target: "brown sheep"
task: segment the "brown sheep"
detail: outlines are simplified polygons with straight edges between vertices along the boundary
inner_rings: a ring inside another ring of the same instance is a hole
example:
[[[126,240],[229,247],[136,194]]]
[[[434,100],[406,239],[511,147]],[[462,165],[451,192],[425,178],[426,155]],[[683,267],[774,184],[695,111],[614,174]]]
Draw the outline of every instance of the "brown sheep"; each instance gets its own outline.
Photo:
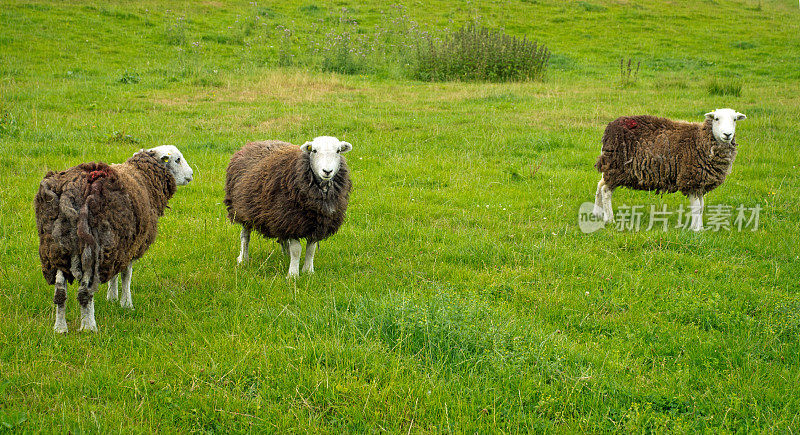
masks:
[[[141,257],[156,237],[158,220],[176,189],[176,184],[183,185],[192,180],[192,171],[175,146],[163,146],[139,152],[122,164],[108,165],[101,162],[84,163],[61,172],[49,171],[41,182],[35,198],[35,207],[40,244],[39,251],[43,274],[48,284],[55,285],[54,303],[56,307],[55,331],[63,334],[68,331],[65,315],[66,285],[78,279],[79,287],[77,298],[81,307],[81,330],[98,331],[95,320],[93,297],[100,283],[109,282],[108,299],[117,298],[117,275],[122,272],[123,284],[121,303],[123,307],[132,308],[130,293],[130,281],[133,261]]]
[[[303,272],[314,273],[313,259],[318,242],[336,233],[344,221],[351,188],[349,173],[343,154],[351,150],[352,145],[329,136],[321,136],[299,147],[285,142],[278,141],[250,142],[233,155],[227,169],[224,203],[227,207],[229,220],[242,225],[238,263],[248,260],[250,233],[253,228],[267,238],[276,238],[290,259],[288,278],[298,276],[301,250],[300,239],[306,239],[306,253]]]
[[[594,210],[595,217],[613,223],[613,212],[611,204],[612,191],[617,187],[624,186],[633,189],[673,193],[679,191],[689,197],[692,214],[691,229],[697,231],[702,229],[703,196],[720,185],[730,172],[737,152],[737,144],[734,140],[736,121],[746,119],[745,115],[730,109],[718,109],[705,115],[705,123],[691,123],[650,116],[620,117],[608,124],[604,133],[602,151],[594,167],[603,174],[597,186]]]

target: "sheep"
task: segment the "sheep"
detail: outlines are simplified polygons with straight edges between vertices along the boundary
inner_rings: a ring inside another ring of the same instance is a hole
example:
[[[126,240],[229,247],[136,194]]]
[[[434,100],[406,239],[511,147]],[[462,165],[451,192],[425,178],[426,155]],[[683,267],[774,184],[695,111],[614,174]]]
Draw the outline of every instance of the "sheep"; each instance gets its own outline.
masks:
[[[224,203],[227,207],[230,222],[241,224],[239,264],[248,261],[250,234],[253,228],[267,238],[276,238],[290,262],[287,278],[298,277],[301,248],[300,239],[306,239],[306,251],[303,272],[314,273],[313,259],[319,242],[336,233],[344,221],[351,188],[351,182],[347,165],[343,155],[352,149],[351,144],[329,136],[321,136],[298,147],[287,142],[277,141],[250,142],[233,155],[227,168]]]
[[[39,253],[43,274],[48,284],[55,286],[54,302],[56,310],[54,330],[58,333],[68,333],[65,307],[67,284],[76,280],[80,283],[77,295],[81,310],[81,331],[98,331],[94,315],[94,294],[101,283],[109,282],[107,299],[114,300],[117,296],[117,277],[122,274],[122,294],[120,306],[133,309],[130,287],[133,261],[141,257],[156,237],[158,217],[162,215],[177,186],[188,184],[192,179],[193,172],[177,148],[169,145],[139,151],[124,163],[109,165],[102,162],[84,163],[60,172],[49,171],[41,182],[34,201],[39,241]]]
[[[695,231],[702,230],[703,196],[723,183],[730,171],[737,153],[737,144],[734,139],[736,121],[744,120],[747,116],[732,109],[719,109],[705,114],[704,123],[693,123],[650,116],[619,117],[607,125],[602,140],[602,151],[594,167],[603,175],[597,185],[593,214],[607,223],[614,221],[611,201],[613,189],[622,185],[632,189],[672,193],[678,191],[689,197],[691,214],[690,228]]]

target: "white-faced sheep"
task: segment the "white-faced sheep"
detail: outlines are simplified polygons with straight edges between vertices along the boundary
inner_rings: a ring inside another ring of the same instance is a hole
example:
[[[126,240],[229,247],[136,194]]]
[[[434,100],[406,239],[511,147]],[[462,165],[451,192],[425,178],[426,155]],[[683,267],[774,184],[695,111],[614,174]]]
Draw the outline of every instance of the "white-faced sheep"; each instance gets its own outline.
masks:
[[[634,189],[674,193],[678,190],[689,197],[691,213],[691,229],[697,231],[702,229],[703,196],[723,183],[730,171],[737,153],[737,144],[734,140],[736,121],[747,119],[745,115],[730,109],[719,109],[705,114],[704,123],[693,123],[649,116],[620,117],[607,125],[602,140],[602,151],[594,167],[603,174],[597,186],[594,210],[595,216],[607,222],[613,222],[612,193],[618,185]]]
[[[67,283],[80,282],[77,296],[81,309],[81,330],[98,331],[94,316],[94,295],[100,283],[109,282],[107,297],[110,301],[117,297],[117,276],[122,273],[122,296],[119,303],[124,307],[132,308],[130,285],[133,261],[141,257],[156,237],[158,220],[176,189],[176,185],[185,185],[192,180],[192,171],[177,148],[173,146],[162,146],[138,152],[124,163],[111,165],[100,162],[84,163],[61,172],[49,171],[41,182],[35,198],[35,207],[40,244],[39,251],[43,274],[48,283],[55,286],[54,303],[56,307],[55,331],[61,333],[68,331],[65,315],[65,303],[67,295]]]
[[[233,155],[227,169],[225,203],[230,221],[242,224],[240,252],[237,262],[242,263],[248,259],[248,249],[251,230],[256,230],[267,238],[276,238],[290,259],[288,277],[298,277],[301,248],[300,239],[306,239],[306,252],[303,272],[314,273],[313,261],[318,242],[334,234],[344,221],[351,188],[349,173],[343,154],[351,150],[352,144],[328,136],[323,136],[299,146],[279,141],[250,142]]]

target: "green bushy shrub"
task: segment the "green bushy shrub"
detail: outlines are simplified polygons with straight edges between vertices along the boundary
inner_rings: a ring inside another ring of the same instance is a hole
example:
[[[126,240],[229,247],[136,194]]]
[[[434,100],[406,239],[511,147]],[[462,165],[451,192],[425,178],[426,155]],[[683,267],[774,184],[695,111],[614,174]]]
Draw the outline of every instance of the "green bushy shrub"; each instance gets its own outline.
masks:
[[[440,42],[432,38],[418,41],[416,62],[413,76],[419,80],[436,81],[459,80],[464,81],[490,81],[495,82],[508,81],[541,80],[544,76],[550,55],[549,50],[545,47],[527,39],[508,35],[503,32],[474,24],[469,24],[445,36]]]

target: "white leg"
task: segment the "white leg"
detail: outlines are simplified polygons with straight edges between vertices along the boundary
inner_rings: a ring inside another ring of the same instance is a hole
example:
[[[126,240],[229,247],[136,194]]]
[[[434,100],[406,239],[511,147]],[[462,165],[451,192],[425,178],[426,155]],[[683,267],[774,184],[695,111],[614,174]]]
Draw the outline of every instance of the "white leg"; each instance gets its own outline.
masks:
[[[694,231],[699,231],[703,230],[702,215],[704,204],[704,200],[702,196],[696,196],[692,195],[690,198],[691,224],[690,228]]]
[[[132,275],[132,262],[127,267],[121,274],[121,286],[120,307],[126,308],[133,309],[132,298],[130,287]]]
[[[300,258],[302,247],[299,240],[293,239],[288,241],[290,257],[290,263],[287,278],[293,278],[299,276],[299,266]]]
[[[119,274],[114,275],[108,283],[107,295],[106,296],[108,301],[115,301],[118,297],[118,282]]]
[[[247,261],[249,257],[249,246],[250,236],[251,230],[243,227],[241,231],[240,238],[240,253],[237,259],[237,265]]]
[[[612,190],[607,187],[604,183],[601,187],[602,204],[604,217],[604,221],[607,223],[614,223],[614,218],[612,206]]]
[[[312,242],[308,241],[306,245],[306,251],[304,264],[303,268],[303,272],[314,273],[314,269],[313,262],[315,253],[317,246],[317,242]]]
[[[602,219],[604,214],[603,208],[602,191],[602,187],[605,186],[605,181],[601,176],[601,180],[598,182],[596,191],[595,200],[593,211],[593,215],[598,219]]]
[[[97,332],[98,330],[95,320],[94,311],[94,303],[93,298],[90,298],[87,303],[81,305],[81,324],[80,331],[85,331]]]
[[[56,311],[56,317],[54,327],[54,331],[58,333],[68,333],[68,328],[65,317],[65,303],[67,295],[66,290],[67,290],[66,281],[61,271],[58,271],[56,276],[54,300]]]

